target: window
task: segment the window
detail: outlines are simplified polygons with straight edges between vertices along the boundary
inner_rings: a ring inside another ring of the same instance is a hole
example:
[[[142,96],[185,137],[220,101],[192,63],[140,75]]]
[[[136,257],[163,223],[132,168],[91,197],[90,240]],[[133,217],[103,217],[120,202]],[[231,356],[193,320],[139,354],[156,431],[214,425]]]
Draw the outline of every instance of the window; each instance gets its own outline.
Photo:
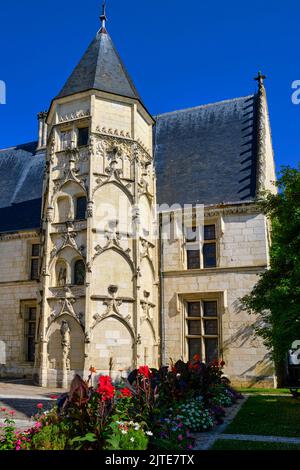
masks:
[[[202,253],[200,246],[200,238],[197,233],[197,227],[191,227],[186,229],[186,239],[187,261],[187,269],[191,269],[212,268],[217,266],[216,232],[216,227],[213,223],[212,225],[204,225],[204,238],[202,248]]]
[[[80,146],[84,146],[88,145],[89,135],[89,129],[88,127],[86,128],[78,128],[78,147]]]
[[[86,217],[86,212],[87,204],[86,197],[78,197],[76,201],[76,219],[85,219]]]
[[[40,245],[38,244],[33,244],[31,250],[30,272],[30,279],[33,280],[38,280],[39,278],[39,267],[40,249]]]
[[[36,318],[36,307],[28,307],[26,308],[25,317],[25,360],[29,362],[34,362],[35,354],[35,340]]]
[[[71,131],[62,131],[61,134],[61,150],[65,150],[69,148],[71,148],[72,139],[72,135]]]
[[[83,261],[81,260],[77,260],[74,266],[74,284],[77,285],[84,285],[85,281],[85,265]]]
[[[203,267],[206,268],[216,267],[216,226],[214,225],[206,225],[204,228],[204,233],[203,256]]]
[[[187,305],[187,334],[188,352],[189,360],[192,361],[195,354],[198,354],[203,362],[209,363],[219,358],[219,325],[218,302],[214,300],[202,300],[204,301],[188,302]]]

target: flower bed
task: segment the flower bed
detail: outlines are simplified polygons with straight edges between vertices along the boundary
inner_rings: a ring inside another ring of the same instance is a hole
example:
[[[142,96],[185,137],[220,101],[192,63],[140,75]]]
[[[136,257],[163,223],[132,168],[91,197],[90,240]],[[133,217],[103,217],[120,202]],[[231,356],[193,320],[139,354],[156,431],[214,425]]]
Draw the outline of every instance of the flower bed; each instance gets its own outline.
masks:
[[[161,449],[176,450],[192,449],[194,443],[191,432],[208,431],[221,422],[225,414],[225,407],[231,406],[241,395],[234,391],[224,379],[222,370],[224,363],[214,362],[208,365],[201,363],[196,355],[192,363],[179,361],[169,367],[163,367],[158,370],[143,366],[131,373],[124,384],[113,384],[109,376],[99,376],[97,389],[92,386],[93,376],[97,371],[91,367],[89,379],[85,381],[78,375],[73,379],[69,393],[60,396],[52,410],[44,413],[41,404],[37,405],[38,412],[35,425],[26,432],[19,433],[15,431],[13,416],[9,415],[3,410],[5,422],[0,439],[0,450],[157,450]]]

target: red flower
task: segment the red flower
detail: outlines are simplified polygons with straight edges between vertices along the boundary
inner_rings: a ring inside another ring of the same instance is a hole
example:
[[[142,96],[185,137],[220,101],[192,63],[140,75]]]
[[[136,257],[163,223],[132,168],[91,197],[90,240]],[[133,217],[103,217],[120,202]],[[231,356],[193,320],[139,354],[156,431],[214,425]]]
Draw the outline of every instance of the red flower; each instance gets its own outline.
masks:
[[[195,354],[193,357],[194,362],[200,362],[200,355],[199,354]]]
[[[115,389],[113,385],[111,383],[111,378],[108,376],[101,376],[99,379],[99,385],[97,391],[101,396],[101,401],[106,401],[112,399],[114,396]]]
[[[37,408],[40,409],[44,408],[43,407],[43,405],[44,404],[41,403],[37,404]]]
[[[58,399],[58,396],[56,395],[51,395],[50,398],[54,400]]]
[[[225,366],[225,362],[223,360],[220,362],[220,366],[223,367]]]
[[[5,412],[7,409],[4,407],[2,407],[1,410],[3,412]]]
[[[144,376],[145,378],[149,378],[151,376],[151,372],[148,366],[140,366],[138,370],[138,374]]]
[[[132,397],[132,393],[130,389],[125,387],[126,388],[124,388],[120,390],[121,396],[122,398],[125,397],[123,398],[128,397]]]
[[[10,409],[9,414],[13,416],[15,413],[15,411],[11,410]]]

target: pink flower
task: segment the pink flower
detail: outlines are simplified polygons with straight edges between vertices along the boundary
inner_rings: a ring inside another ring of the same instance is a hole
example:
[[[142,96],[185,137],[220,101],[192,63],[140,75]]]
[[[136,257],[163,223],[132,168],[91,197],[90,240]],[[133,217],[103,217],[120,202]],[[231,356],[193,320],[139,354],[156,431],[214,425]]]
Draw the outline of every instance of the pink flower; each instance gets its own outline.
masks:
[[[1,410],[1,412],[5,412],[7,409],[4,407],[2,407]]]
[[[20,445],[19,447],[18,445],[15,450],[18,451],[22,450],[21,449]]]
[[[15,411],[11,410],[10,409],[9,414],[13,416],[15,413]]]
[[[178,434],[178,440],[181,441],[183,440],[183,437],[181,433],[179,436]]]
[[[44,408],[43,407],[43,405],[44,404],[41,403],[37,404],[37,408],[40,409]]]

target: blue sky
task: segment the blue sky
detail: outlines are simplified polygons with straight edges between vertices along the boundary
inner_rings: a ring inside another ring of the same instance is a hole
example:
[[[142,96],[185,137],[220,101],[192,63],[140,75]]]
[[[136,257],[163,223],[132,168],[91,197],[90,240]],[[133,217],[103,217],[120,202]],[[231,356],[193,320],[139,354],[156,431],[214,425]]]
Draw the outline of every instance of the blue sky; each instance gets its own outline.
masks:
[[[149,111],[154,114],[250,94],[257,90],[253,78],[260,69],[268,76],[266,83],[277,168],[284,164],[296,165],[300,159],[299,125],[300,121],[300,105],[293,105],[291,99],[293,80],[300,80],[299,53],[299,1],[258,0],[246,1],[217,0],[213,2],[194,0],[108,0],[108,30]],[[47,109],[51,100],[59,91],[84,52],[99,27],[100,0],[26,0],[2,0],[0,8],[1,27],[0,32],[1,57],[0,66],[0,80],[5,80],[7,87],[7,105],[0,105],[0,149],[35,140],[37,133],[36,112]]]

